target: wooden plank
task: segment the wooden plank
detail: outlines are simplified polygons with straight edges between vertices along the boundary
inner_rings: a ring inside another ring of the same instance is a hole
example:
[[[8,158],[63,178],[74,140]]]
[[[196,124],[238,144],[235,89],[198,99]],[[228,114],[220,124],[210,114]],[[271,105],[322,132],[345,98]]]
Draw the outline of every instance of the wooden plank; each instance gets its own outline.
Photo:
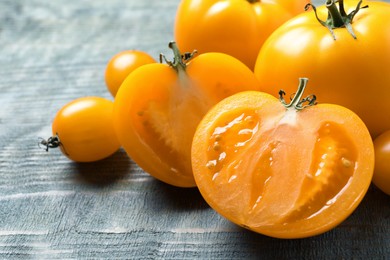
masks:
[[[63,157],[59,150],[47,153],[38,147],[38,138],[50,136],[52,119],[59,108],[69,101],[81,96],[94,95],[111,98],[104,84],[104,71],[107,61],[117,52],[127,49],[142,49],[157,58],[161,51],[170,55],[167,44],[173,37],[173,24],[175,12],[179,0],[155,0],[137,1],[101,0],[87,1],[2,0],[0,7],[0,116],[0,259],[136,259],[248,259],[252,258],[309,259],[338,259],[343,258],[390,259],[390,198],[373,186],[355,213],[337,228],[321,236],[298,240],[278,240],[250,232],[234,225],[209,208],[196,189],[179,189],[156,181],[130,160],[122,150],[109,159],[93,164],[76,164]],[[317,4],[323,1],[312,1]]]

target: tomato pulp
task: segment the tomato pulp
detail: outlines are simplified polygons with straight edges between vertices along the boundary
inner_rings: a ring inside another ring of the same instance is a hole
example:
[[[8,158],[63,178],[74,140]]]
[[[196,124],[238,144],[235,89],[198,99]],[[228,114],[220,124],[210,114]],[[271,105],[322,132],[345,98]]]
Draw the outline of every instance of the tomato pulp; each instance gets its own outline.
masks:
[[[258,83],[252,71],[235,58],[223,53],[206,53],[195,56],[189,53],[181,54],[174,43],[169,44],[175,53],[174,62],[169,61],[165,64],[159,63],[145,65],[132,72],[126,79],[119,90],[115,99],[114,110],[114,124],[118,138],[129,156],[144,170],[159,180],[172,185],[182,187],[194,187],[195,183],[192,172],[191,163],[191,144],[196,127],[206,112],[215,104],[224,98],[240,91],[258,89]]]
[[[367,191],[371,181],[374,165],[374,151],[371,137],[366,127],[359,117],[348,109],[337,105],[327,104],[314,105],[313,98],[306,99],[308,107],[283,106],[274,96],[260,92],[251,91],[239,93],[225,99],[212,108],[201,121],[195,135],[192,147],[192,164],[196,182],[201,193],[210,206],[226,218],[239,225],[259,233],[278,238],[300,238],[321,234],[336,226],[349,216],[358,205]],[[295,95],[293,102],[297,100]]]

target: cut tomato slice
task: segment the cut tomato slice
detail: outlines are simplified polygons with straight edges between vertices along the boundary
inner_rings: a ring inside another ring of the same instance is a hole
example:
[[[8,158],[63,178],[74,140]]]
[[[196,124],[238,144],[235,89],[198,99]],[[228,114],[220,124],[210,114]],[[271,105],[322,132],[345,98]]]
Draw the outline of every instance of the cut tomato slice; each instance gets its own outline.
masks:
[[[310,236],[322,233],[336,226],[348,217],[359,204],[370,185],[374,166],[374,151],[371,137],[366,127],[359,117],[351,111],[338,105],[326,104],[314,105],[313,99],[308,98],[300,101],[301,89],[291,103],[283,105],[274,97],[266,93],[251,91],[236,94],[217,104],[202,120],[196,131],[192,147],[192,163],[195,180],[204,198],[215,210],[228,219],[244,227],[269,236],[284,238],[297,238]],[[306,80],[302,78],[301,87],[306,84]]]

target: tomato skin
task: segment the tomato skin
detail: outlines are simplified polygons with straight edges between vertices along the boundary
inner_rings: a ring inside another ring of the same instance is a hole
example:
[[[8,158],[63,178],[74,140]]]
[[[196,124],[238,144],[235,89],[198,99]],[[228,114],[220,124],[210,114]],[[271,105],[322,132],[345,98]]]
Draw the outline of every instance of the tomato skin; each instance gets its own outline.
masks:
[[[219,53],[208,53],[198,55],[187,64],[185,70],[181,69],[177,70],[165,64],[148,64],[137,69],[127,77],[117,94],[114,104],[114,124],[118,138],[129,156],[144,170],[156,178],[171,185],[181,187],[195,187],[195,182],[192,174],[191,161],[191,142],[198,123],[210,107],[222,99],[239,91],[254,89],[258,89],[258,83],[252,72],[238,60],[225,54]]]
[[[291,93],[295,90],[294,79],[304,76],[310,78],[313,93],[319,96],[321,102],[338,104],[346,107],[358,114],[366,124],[374,138],[390,128],[390,121],[387,117],[390,113],[390,94],[389,90],[390,79],[390,34],[386,31],[390,26],[388,15],[390,11],[390,4],[382,2],[363,2],[362,6],[368,4],[368,8],[360,10],[353,19],[352,27],[357,39],[353,38],[346,28],[334,29],[335,41],[328,29],[318,23],[312,10],[297,16],[281,26],[269,37],[259,53],[254,71],[264,91],[273,94],[277,94],[276,86],[282,86],[287,93]],[[326,19],[327,13],[325,7],[318,7],[319,18]],[[345,3],[348,10],[354,9],[357,1],[349,1]]]
[[[132,71],[140,66],[156,62],[154,58],[147,53],[139,50],[127,50],[118,53],[111,58],[106,67],[105,74],[105,80],[107,88],[110,92],[114,98],[120,86],[124,80]]]
[[[53,136],[58,136],[61,144],[60,147],[62,152],[70,159],[77,162],[91,162],[100,160],[110,156],[121,147],[116,137],[112,120],[113,102],[107,99],[99,97],[83,97],[74,100],[62,107],[57,113],[52,124],[52,130]]]
[[[174,35],[180,49],[184,51],[191,51],[195,49],[201,53],[210,52],[222,52],[234,56],[243,62],[251,69],[253,69],[259,49],[265,40],[271,33],[274,30],[284,22],[296,15],[304,11],[305,6],[310,0],[274,0],[262,1],[251,3],[249,1],[235,0],[221,1],[223,0],[182,0],[178,7],[175,20]]]
[[[390,157],[390,131],[386,131],[380,135],[374,140],[375,155],[375,169],[372,182],[381,190],[388,195],[390,195],[390,163],[389,165]]]
[[[322,104],[307,108],[299,112],[286,110],[277,99],[266,93],[250,91],[236,94],[221,101],[210,110],[201,121],[194,136],[192,148],[192,162],[195,179],[202,196],[210,206],[227,219],[243,227],[268,236],[279,238],[302,238],[322,234],[337,226],[350,215],[359,204],[367,191],[371,181],[374,164],[374,151],[371,137],[364,123],[351,111],[338,105]]]

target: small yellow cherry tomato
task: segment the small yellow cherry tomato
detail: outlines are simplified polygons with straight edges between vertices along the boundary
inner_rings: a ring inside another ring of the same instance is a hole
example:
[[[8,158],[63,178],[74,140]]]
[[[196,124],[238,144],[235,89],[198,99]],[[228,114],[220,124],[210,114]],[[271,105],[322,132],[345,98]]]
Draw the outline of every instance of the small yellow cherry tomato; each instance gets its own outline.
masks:
[[[386,194],[390,195],[390,163],[389,165],[390,157],[390,130],[380,135],[374,140],[375,158],[375,168],[373,178],[372,180],[375,185]]]
[[[140,66],[151,63],[155,63],[157,61],[151,57],[148,53],[138,50],[127,50],[118,53],[111,58],[107,65],[105,73],[105,81],[108,89],[114,98],[120,86],[124,80],[132,71]]]
[[[88,162],[97,161],[108,157],[117,151],[121,147],[116,137],[112,120],[113,102],[107,99],[99,97],[84,97],[76,99],[62,107],[57,113],[52,125],[52,130],[53,136],[47,140],[43,140],[41,144],[45,145],[47,149],[51,148],[60,147],[61,151],[69,158],[74,161],[81,162]]]

